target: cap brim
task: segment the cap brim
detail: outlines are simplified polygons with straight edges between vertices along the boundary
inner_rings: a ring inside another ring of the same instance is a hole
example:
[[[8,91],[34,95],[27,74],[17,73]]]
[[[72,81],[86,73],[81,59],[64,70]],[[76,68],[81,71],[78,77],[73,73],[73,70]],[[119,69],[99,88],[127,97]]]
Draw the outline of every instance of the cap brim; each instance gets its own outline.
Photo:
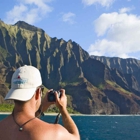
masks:
[[[10,99],[14,100],[25,101],[30,100],[33,96],[35,94],[36,88],[31,88],[27,89],[10,89],[5,98],[5,100],[10,100]]]

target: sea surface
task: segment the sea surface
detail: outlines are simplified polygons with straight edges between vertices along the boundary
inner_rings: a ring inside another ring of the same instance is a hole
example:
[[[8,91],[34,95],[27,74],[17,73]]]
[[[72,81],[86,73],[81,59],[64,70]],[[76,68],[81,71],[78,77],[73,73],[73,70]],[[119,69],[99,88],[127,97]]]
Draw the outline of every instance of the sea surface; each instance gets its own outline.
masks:
[[[81,138],[81,140],[140,140],[140,116],[135,115],[129,116],[89,116],[83,116],[79,115],[81,116],[72,116],[72,117],[76,124],[79,130]],[[50,123],[54,123],[55,117],[57,116],[53,115],[47,115],[41,118],[41,119],[45,121]],[[1,120],[7,116],[8,115],[0,115],[0,120]],[[61,125],[62,123],[61,116],[59,122]]]

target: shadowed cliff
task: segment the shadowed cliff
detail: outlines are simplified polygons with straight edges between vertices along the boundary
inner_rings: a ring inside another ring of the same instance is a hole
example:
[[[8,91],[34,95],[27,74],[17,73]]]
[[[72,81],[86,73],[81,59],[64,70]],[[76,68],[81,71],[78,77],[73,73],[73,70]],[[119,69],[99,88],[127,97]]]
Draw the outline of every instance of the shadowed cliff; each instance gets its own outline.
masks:
[[[43,84],[46,88],[50,89],[52,88],[58,90],[61,88],[65,88],[68,96],[69,97],[68,106],[82,113],[89,114],[134,114],[140,112],[139,82],[132,73],[125,73],[117,69],[113,69],[100,61],[91,58],[87,52],[83,50],[79,44],[71,40],[67,41],[62,39],[52,38],[44,32],[44,30],[38,28],[21,21],[18,22],[14,25],[8,25],[1,21],[0,22],[0,103],[4,102],[3,98],[4,98],[10,86],[10,81],[12,74],[18,66],[27,65],[32,65],[36,67],[40,70],[42,76]],[[134,85],[134,81],[136,81]]]

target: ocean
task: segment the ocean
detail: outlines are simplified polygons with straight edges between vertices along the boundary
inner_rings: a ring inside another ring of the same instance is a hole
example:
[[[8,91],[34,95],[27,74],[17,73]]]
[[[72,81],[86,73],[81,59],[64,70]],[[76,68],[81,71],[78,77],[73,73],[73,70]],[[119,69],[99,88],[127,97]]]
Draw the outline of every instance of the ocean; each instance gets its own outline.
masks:
[[[129,116],[90,116],[84,116],[79,115],[81,116],[72,116],[72,117],[76,124],[79,130],[81,138],[81,140],[140,140],[140,116],[135,115]],[[52,123],[54,122],[56,116],[52,115],[45,115],[47,116],[43,116],[41,119],[47,122]],[[8,115],[0,115],[0,120],[1,120],[7,116]],[[59,122],[61,125],[62,123],[61,116]]]

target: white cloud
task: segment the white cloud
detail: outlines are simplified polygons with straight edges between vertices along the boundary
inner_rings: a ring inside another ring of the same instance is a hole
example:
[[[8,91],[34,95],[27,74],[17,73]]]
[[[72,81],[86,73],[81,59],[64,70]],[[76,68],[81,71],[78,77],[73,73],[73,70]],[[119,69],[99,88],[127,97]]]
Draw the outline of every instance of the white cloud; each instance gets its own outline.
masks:
[[[76,15],[74,13],[70,12],[63,14],[62,19],[64,22],[68,22],[70,24],[74,24],[75,23],[74,19]]]
[[[87,6],[88,6],[98,3],[104,7],[109,7],[111,5],[113,5],[111,4],[115,1],[113,0],[82,0],[82,3]]]
[[[5,18],[6,23],[8,23],[12,24],[20,20],[25,21],[31,24],[32,24],[40,20],[50,12],[52,11],[52,8],[46,4],[52,0],[18,0],[19,3],[12,8],[14,9],[12,9],[6,13],[6,20]]]
[[[129,7],[125,7],[121,9],[120,8],[119,13],[124,13],[132,11],[132,10],[136,8],[132,7],[131,8]]]
[[[103,14],[97,19],[94,22],[95,31],[96,33],[99,38],[95,43],[90,45],[89,50],[88,48],[89,53],[95,55],[95,54],[109,56],[114,57],[112,56],[124,57],[122,58],[131,57],[138,57],[140,58],[138,55],[138,51],[140,54],[140,38],[139,40],[140,34],[140,17],[135,15],[124,13],[119,13],[115,12],[113,13]]]

